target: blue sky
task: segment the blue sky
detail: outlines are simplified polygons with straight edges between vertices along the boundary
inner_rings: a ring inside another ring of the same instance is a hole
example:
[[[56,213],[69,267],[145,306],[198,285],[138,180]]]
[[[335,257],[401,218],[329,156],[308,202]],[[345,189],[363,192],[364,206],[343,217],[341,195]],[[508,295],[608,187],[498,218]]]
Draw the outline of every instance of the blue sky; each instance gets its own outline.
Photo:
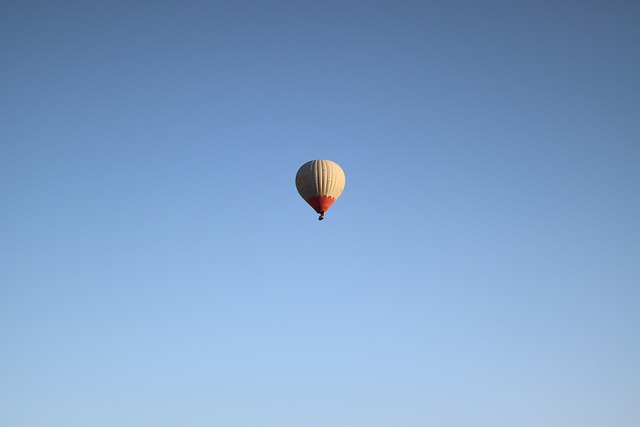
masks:
[[[73,2],[5,1],[0,8],[0,197],[0,424],[13,427],[40,426],[368,426],[633,426],[640,425],[640,47],[640,6],[632,1],[556,2],[279,1]],[[322,223],[295,191],[294,178],[299,165],[319,157],[340,163],[348,177],[345,190]]]

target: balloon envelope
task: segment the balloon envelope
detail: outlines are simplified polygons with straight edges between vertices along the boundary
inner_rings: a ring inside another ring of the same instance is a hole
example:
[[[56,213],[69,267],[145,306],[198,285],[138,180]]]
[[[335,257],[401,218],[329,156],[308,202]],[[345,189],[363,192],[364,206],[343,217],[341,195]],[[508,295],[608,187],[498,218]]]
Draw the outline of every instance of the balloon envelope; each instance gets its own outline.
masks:
[[[323,159],[310,161],[301,166],[296,175],[296,187],[300,195],[317,213],[321,214],[319,219],[323,219],[324,214],[335,201],[343,192],[346,180],[344,172],[338,164],[332,161]]]

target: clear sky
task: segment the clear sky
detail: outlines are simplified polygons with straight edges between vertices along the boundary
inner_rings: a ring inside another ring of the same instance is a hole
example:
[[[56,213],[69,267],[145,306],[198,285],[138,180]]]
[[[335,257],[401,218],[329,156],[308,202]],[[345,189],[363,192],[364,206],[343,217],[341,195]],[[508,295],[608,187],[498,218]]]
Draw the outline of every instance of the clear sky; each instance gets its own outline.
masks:
[[[213,427],[470,427],[638,427],[640,413],[640,3],[632,1],[2,1],[0,15],[0,425],[8,427]],[[316,157],[338,161],[347,175],[346,189],[322,222],[296,192],[294,178],[299,165]]]

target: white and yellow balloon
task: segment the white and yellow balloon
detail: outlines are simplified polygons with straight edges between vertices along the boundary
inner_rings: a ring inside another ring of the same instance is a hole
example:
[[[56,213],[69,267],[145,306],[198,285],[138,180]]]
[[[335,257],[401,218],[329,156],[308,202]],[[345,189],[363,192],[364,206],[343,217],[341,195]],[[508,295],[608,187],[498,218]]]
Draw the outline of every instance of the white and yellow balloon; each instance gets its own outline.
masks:
[[[329,208],[341,195],[345,187],[346,179],[344,172],[338,164],[332,161],[320,159],[307,162],[301,166],[296,175],[296,187],[300,195],[316,212],[320,214],[319,220],[324,219],[324,214]]]

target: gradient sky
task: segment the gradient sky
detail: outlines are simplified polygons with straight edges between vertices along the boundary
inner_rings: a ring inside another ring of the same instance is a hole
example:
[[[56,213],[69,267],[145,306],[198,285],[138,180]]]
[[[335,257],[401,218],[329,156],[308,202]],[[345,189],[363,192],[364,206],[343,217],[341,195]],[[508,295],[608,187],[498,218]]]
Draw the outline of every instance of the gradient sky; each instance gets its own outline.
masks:
[[[515,427],[638,427],[640,413],[640,3],[632,1],[29,1],[3,0],[0,15],[0,425],[10,427],[213,427]],[[293,179],[300,164],[319,157],[340,163],[348,177],[345,191],[322,223],[296,192]]]

